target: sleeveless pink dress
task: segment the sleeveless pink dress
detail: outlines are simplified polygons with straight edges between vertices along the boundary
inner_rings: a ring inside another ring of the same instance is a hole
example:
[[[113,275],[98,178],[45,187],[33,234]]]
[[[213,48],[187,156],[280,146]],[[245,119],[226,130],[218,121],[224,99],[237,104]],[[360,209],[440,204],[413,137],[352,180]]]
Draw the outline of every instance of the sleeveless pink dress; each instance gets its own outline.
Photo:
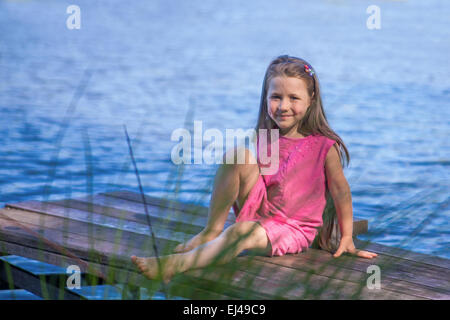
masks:
[[[326,203],[326,195],[325,159],[329,150],[335,141],[321,135],[311,135],[304,138],[279,137],[279,162],[278,171],[272,175],[260,175],[257,181],[253,187],[240,211],[236,204],[233,204],[233,209],[236,216],[236,221],[257,221],[265,230],[272,247],[271,255],[281,256],[287,254],[294,254],[306,250],[312,243],[318,232],[317,228],[322,227],[322,216]],[[257,159],[259,167],[262,166],[259,155],[259,145]]]

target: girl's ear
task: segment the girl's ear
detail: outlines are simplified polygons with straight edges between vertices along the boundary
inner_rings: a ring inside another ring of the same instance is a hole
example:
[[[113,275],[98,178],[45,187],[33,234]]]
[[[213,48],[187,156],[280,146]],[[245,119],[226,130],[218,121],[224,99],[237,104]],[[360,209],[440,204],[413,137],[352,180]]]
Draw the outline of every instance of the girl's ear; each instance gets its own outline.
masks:
[[[308,108],[311,107],[312,104],[314,100],[315,95],[314,92],[313,92],[310,98],[310,106],[309,104]]]

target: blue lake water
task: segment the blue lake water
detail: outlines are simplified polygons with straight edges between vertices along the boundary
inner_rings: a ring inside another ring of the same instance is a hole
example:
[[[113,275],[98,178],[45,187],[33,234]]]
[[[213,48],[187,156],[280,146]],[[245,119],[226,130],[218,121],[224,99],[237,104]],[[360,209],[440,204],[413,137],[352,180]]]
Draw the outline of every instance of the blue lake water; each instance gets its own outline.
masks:
[[[44,1],[0,1],[0,203],[46,199],[45,186],[51,181],[51,199],[80,196],[87,193],[126,189],[138,191],[136,179],[130,163],[123,125],[127,126],[133,143],[145,192],[157,196],[175,196],[181,200],[208,205],[216,165],[199,164],[180,167],[172,164],[170,154],[176,143],[170,139],[173,130],[183,127],[190,128],[193,120],[203,121],[203,129],[216,128],[225,134],[225,129],[254,128],[257,116],[261,83],[269,61],[282,53],[303,57],[314,66],[321,82],[325,110],[331,126],[343,139],[351,154],[350,166],[344,171],[352,190],[354,217],[369,219],[369,233],[359,238],[417,251],[450,258],[449,198],[450,130],[450,65],[448,57],[450,50],[450,1],[382,1],[378,0],[290,1],[96,1],[76,0],[81,12],[81,30],[68,30],[66,8],[74,2],[49,0]],[[366,25],[368,6],[374,4],[380,7],[381,29],[369,30]],[[87,70],[93,73],[80,100],[68,107]]]

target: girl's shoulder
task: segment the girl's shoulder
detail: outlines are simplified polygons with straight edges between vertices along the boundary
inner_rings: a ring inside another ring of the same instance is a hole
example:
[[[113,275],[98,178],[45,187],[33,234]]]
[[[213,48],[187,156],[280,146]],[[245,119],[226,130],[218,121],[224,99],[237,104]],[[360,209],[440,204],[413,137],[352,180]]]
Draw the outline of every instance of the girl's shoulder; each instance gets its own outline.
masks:
[[[336,144],[336,140],[333,139],[321,134],[314,134],[313,136],[316,140],[317,141],[329,147],[331,147],[335,142]]]
[[[324,159],[327,155],[332,146],[336,143],[336,140],[335,140],[324,135],[318,134],[313,136],[316,141],[316,145],[319,155],[319,157]]]

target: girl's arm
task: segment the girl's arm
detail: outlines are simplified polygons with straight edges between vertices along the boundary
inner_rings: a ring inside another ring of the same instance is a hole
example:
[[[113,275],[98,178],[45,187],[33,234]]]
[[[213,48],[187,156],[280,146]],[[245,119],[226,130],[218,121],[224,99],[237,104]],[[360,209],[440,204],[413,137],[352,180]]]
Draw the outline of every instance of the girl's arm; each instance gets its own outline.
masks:
[[[353,241],[353,215],[351,191],[348,183],[344,175],[338,151],[335,144],[329,149],[325,162],[325,169],[329,191],[333,199],[336,210],[338,220],[341,233],[341,239],[339,247],[333,257],[339,257],[342,253],[347,252],[357,255],[361,257],[370,258],[377,256],[377,254],[368,251],[356,250]]]
[[[330,148],[326,157],[325,164],[326,175],[328,184],[328,188],[333,199],[339,223],[341,234],[343,237],[348,236],[352,237],[353,231],[353,214],[351,193],[349,185],[344,175],[338,152],[335,147],[336,144]]]

